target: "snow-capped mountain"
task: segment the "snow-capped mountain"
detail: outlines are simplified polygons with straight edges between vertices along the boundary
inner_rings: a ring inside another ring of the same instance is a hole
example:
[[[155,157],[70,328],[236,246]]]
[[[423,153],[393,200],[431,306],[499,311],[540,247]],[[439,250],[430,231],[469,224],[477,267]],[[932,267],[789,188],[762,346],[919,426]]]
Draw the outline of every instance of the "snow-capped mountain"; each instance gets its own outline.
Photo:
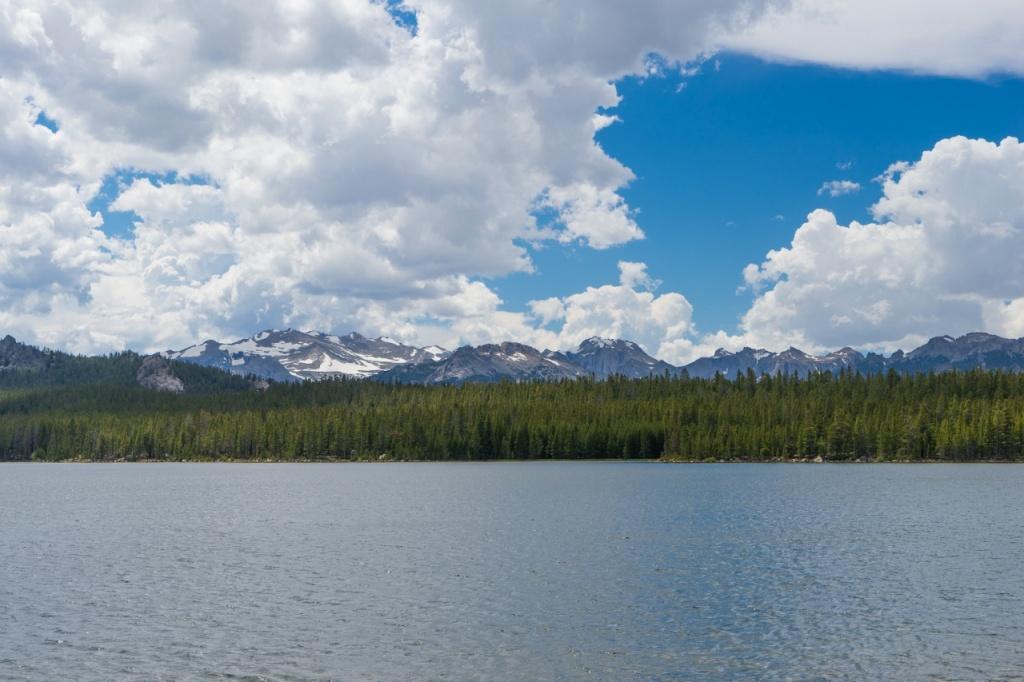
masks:
[[[506,342],[499,344],[488,344],[476,347],[465,346],[438,360],[402,365],[378,375],[379,380],[401,383],[422,383],[427,384],[481,382],[540,380],[553,380],[582,377],[588,374],[579,365],[557,354],[543,353],[532,347],[518,343]]]
[[[179,351],[169,351],[164,354],[168,358],[209,367],[216,367],[234,374],[259,376],[278,381],[289,381],[338,377],[369,377],[399,365],[436,360],[447,356],[447,351],[435,346],[421,348],[405,345],[386,337],[368,338],[354,332],[344,336],[336,336],[313,331],[306,332],[289,329],[263,331],[250,338],[228,343],[209,340]]]
[[[447,357],[438,361],[403,365],[378,375],[379,380],[407,383],[454,383],[500,381],[553,380],[591,376],[601,380],[613,375],[622,375],[634,378],[677,372],[676,367],[651,357],[636,344],[630,341],[594,337],[582,342],[575,350],[567,352],[541,351],[527,345],[509,342],[475,347],[468,346],[460,348]]]
[[[691,377],[713,378],[718,373],[730,379],[751,369],[757,375],[835,373],[845,369],[868,375],[893,369],[904,374],[978,368],[1024,371],[1024,339],[1007,339],[978,332],[958,337],[937,337],[910,353],[898,351],[887,357],[874,353],[863,354],[849,347],[823,355],[811,355],[793,347],[781,352],[747,348],[735,353],[723,350],[679,368],[654,358],[632,341],[594,337],[583,341],[574,351],[543,351],[515,342],[462,347],[452,353],[436,346],[421,348],[402,344],[386,337],[368,338],[354,332],[343,337],[288,329],[264,331],[248,339],[226,344],[212,341],[163,354],[168,358],[224,370],[239,375],[254,375],[281,382],[344,376],[407,383],[455,383],[509,380],[552,380],[590,376],[601,379],[617,374],[633,378],[686,372]]]
[[[700,359],[681,368],[692,377],[712,378],[718,372],[728,378],[734,378],[737,372],[745,373],[750,368],[756,375],[785,373],[803,375],[818,372],[836,373],[845,368],[864,374],[872,374],[892,369],[901,373],[939,372],[952,370],[995,369],[1018,372],[1024,370],[1024,339],[1007,339],[984,333],[971,333],[957,338],[949,336],[935,337],[922,346],[908,353],[897,351],[887,357],[874,353],[863,354],[848,347],[825,355],[813,356],[794,348],[775,354],[766,350],[746,348],[736,353],[720,350],[712,357]]]
[[[843,369],[860,369],[867,357],[849,347],[821,356],[811,355],[793,347],[778,353],[747,347],[736,353],[719,349],[713,356],[699,359],[682,368],[692,377],[712,378],[719,373],[729,378],[734,378],[737,373],[745,373],[752,369],[756,375],[797,374],[803,376],[817,372],[829,372],[836,373]]]
[[[306,332],[289,329],[263,331],[250,338],[226,344],[210,340],[179,351],[169,351],[164,354],[168,358],[219,369],[241,375],[254,375],[277,381],[291,381],[345,376],[359,378],[374,377],[382,380],[409,383],[460,383],[469,381],[530,380],[552,380],[593,375],[602,379],[614,374],[638,377],[675,371],[671,365],[651,357],[633,342],[615,339],[590,338],[570,352],[540,351],[527,345],[511,342],[461,348],[453,352],[434,346],[423,348],[404,345],[386,337],[368,338],[354,332],[340,337],[313,331]]]
[[[577,365],[587,374],[603,380],[613,375],[621,375],[633,378],[639,378],[678,372],[677,368],[663,361],[651,357],[638,344],[627,340],[593,337],[584,341],[573,351],[562,353],[545,351],[546,356],[558,359],[564,359]]]

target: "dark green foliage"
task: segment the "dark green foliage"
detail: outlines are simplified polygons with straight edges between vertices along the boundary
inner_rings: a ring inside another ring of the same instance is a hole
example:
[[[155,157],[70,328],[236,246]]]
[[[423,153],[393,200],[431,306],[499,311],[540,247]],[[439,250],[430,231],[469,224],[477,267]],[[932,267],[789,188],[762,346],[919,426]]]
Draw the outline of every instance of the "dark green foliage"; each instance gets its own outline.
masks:
[[[13,388],[78,387],[85,385],[99,385],[129,387],[137,386],[136,375],[144,357],[132,352],[124,352],[101,356],[80,356],[54,351],[39,351],[26,346],[21,347],[39,355],[38,367],[22,368],[14,367],[0,368],[0,390]],[[188,392],[195,393],[247,390],[251,385],[246,379],[217,370],[181,362],[170,362],[173,373],[184,382]]]
[[[735,380],[675,378],[587,380],[540,383],[467,384],[461,387],[392,385],[367,380],[275,385],[265,392],[231,390],[211,385],[207,391],[174,395],[155,393],[113,380],[92,385],[20,385],[9,381],[0,392],[0,459],[217,459],[334,460],[391,458],[453,460],[521,458],[653,458],[764,460],[782,458],[941,460],[1024,460],[1024,375],[975,371],[966,373],[861,376],[847,373],[806,378],[738,376]]]

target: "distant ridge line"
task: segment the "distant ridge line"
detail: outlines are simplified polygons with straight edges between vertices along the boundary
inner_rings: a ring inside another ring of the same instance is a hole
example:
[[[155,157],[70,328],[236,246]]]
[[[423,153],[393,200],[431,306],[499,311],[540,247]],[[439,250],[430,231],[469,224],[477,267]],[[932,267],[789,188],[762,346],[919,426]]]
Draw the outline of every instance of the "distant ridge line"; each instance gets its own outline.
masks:
[[[616,374],[632,378],[666,375],[711,378],[718,374],[729,378],[752,371],[758,375],[836,373],[847,370],[869,375],[892,369],[906,374],[982,368],[1024,373],[1024,339],[1009,339],[977,331],[957,337],[939,336],[905,354],[901,349],[888,356],[875,353],[864,354],[848,346],[824,355],[812,355],[794,347],[778,352],[746,347],[733,353],[720,348],[715,354],[678,367],[651,356],[630,340],[591,337],[571,351],[540,350],[514,341],[461,347],[451,352],[436,346],[420,347],[406,345],[387,337],[371,338],[352,332],[344,336],[290,329],[262,331],[252,337],[229,343],[207,341],[179,351],[166,351],[165,357],[221,369],[236,374],[252,374],[279,382],[338,377],[372,378],[389,382],[434,384],[515,380],[555,380],[588,376],[603,379]]]

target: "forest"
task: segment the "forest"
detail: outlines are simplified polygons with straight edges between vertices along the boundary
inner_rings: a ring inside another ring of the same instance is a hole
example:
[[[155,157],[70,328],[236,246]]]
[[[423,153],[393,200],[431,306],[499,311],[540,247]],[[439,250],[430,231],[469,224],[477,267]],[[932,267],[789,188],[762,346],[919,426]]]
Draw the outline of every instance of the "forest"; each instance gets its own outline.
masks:
[[[40,380],[27,373],[7,372],[0,380],[0,460],[224,460],[265,461],[569,459],[586,458],[765,461],[818,458],[839,461],[1024,461],[1024,374],[979,371],[905,375],[816,374],[809,377],[744,375],[706,379],[668,377],[448,386],[393,385],[361,379],[274,385],[262,392],[235,378],[219,380],[197,371],[197,388],[179,396],[135,387],[117,373],[93,376],[91,382]]]

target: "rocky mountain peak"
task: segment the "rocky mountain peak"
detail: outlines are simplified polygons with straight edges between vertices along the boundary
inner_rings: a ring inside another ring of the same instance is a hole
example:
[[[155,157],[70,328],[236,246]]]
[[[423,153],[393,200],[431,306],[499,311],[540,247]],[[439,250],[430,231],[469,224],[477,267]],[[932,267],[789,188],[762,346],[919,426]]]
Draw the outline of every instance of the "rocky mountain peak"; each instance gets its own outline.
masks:
[[[40,370],[46,367],[48,360],[48,354],[34,347],[19,342],[9,334],[0,339],[0,370],[12,369]]]
[[[716,373],[731,378],[739,373],[807,375],[818,372],[856,371],[867,374],[893,369],[900,372],[919,372],[980,367],[1024,372],[1024,340],[1010,340],[984,333],[937,337],[908,354],[898,351],[887,357],[874,352],[866,355],[849,346],[821,355],[813,355],[793,346],[779,353],[747,346],[735,353],[719,348],[713,356],[702,358],[680,368],[653,357],[633,341],[594,336],[584,340],[572,351],[543,351],[515,341],[461,347],[452,352],[433,346],[422,348],[408,345],[389,337],[368,338],[354,331],[340,337],[317,331],[266,330],[250,338],[226,344],[211,340],[180,351],[168,352],[166,357],[280,381],[346,376],[359,378],[378,377],[386,381],[445,382],[550,379],[590,376],[603,379],[616,374],[634,378],[685,372],[692,377],[713,377]]]
[[[615,375],[621,375],[633,378],[674,372],[676,368],[647,354],[637,343],[628,340],[593,337],[583,341],[576,350],[562,354],[563,358],[579,366],[585,373],[600,379]]]

